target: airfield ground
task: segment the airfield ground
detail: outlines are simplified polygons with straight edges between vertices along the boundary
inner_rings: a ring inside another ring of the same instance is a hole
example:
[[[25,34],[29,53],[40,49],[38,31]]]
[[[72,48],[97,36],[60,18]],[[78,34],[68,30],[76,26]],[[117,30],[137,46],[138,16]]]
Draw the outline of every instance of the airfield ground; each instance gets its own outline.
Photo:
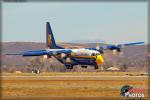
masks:
[[[127,85],[128,85],[139,88],[144,88],[145,90],[145,99],[147,98],[148,100],[148,91],[147,93],[148,87],[148,76],[143,75],[142,77],[139,73],[130,73],[131,77],[127,74],[130,74],[126,72],[73,72],[67,72],[65,73],[43,73],[39,74],[27,73],[5,73],[1,74],[1,85],[2,89],[1,94],[2,99],[17,99],[21,100],[23,99],[30,100],[28,99],[37,100],[46,100],[48,99],[57,100],[55,99],[64,100],[80,99],[85,100],[92,99],[97,100],[101,100],[102,98],[106,100],[109,99],[124,99],[124,97],[120,96],[120,90],[122,86]]]

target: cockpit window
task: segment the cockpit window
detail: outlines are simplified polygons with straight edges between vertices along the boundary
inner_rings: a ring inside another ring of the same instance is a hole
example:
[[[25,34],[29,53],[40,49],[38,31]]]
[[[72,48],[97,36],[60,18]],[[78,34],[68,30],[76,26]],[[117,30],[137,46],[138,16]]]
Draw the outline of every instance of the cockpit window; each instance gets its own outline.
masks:
[[[95,56],[95,53],[92,53],[92,56]]]

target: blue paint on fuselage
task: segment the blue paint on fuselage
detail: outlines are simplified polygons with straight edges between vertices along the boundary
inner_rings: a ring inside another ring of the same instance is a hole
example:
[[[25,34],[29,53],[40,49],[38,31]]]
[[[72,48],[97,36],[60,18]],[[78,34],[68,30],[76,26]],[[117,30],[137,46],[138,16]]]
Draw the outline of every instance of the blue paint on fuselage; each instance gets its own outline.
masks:
[[[70,64],[75,65],[92,65],[96,64],[95,59],[87,58],[71,58],[72,63]]]

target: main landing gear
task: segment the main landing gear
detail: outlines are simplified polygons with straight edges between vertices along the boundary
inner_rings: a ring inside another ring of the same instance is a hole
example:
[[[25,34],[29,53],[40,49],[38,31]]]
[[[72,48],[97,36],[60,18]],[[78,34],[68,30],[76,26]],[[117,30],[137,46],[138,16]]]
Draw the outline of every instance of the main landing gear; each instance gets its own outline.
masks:
[[[65,64],[66,69],[73,69],[73,65],[71,64]],[[98,65],[96,63],[94,66],[95,70],[98,69]],[[87,68],[87,66],[86,65],[82,65],[81,68]]]
[[[71,64],[67,64],[65,65],[67,69],[73,69],[73,65]]]
[[[81,68],[87,68],[87,66],[83,65],[82,64]]]

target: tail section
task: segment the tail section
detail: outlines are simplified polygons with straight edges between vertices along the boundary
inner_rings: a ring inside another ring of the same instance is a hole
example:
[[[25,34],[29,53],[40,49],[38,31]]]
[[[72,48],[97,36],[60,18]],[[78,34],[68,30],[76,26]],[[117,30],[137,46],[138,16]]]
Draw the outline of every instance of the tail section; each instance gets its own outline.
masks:
[[[46,46],[47,48],[56,49],[62,49],[62,47],[56,45],[56,44],[53,34],[52,30],[50,26],[50,23],[48,21],[46,24]]]

